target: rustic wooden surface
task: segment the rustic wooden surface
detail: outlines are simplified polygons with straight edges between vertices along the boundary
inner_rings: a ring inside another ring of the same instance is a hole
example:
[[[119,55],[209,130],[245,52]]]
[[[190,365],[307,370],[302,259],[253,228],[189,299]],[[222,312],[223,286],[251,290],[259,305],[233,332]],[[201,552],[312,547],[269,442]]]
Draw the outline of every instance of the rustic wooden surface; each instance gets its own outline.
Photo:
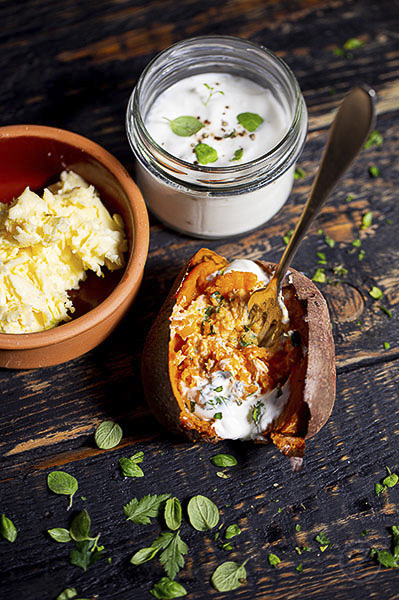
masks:
[[[300,163],[307,176],[296,182],[287,206],[269,223],[244,237],[205,243],[225,256],[278,259],[283,249],[282,235],[296,223],[312,181],[334,108],[352,85],[363,81],[376,88],[378,96],[378,129],[385,137],[382,145],[364,150],[330,201],[295,259],[294,267],[312,275],[318,266],[316,252],[326,252],[328,276],[335,265],[347,268],[342,284],[319,285],[330,303],[337,356],[337,399],[331,419],[318,436],[308,442],[304,471],[292,475],[286,459],[273,448],[226,442],[218,444],[217,451],[234,453],[240,464],[221,480],[209,460],[216,448],[173,440],[159,430],[143,399],[139,374],[140,354],[145,335],[179,267],[204,243],[170,232],[152,218],[150,252],[140,295],[122,326],[101,347],[67,364],[35,371],[0,371],[1,451],[0,512],[10,516],[19,530],[14,544],[0,539],[1,596],[10,600],[54,599],[68,585],[76,587],[80,597],[105,600],[144,600],[162,572],[157,560],[135,568],[128,559],[139,548],[149,545],[162,526],[159,522],[144,526],[126,523],[121,507],[134,496],[168,492],[186,502],[192,495],[203,493],[218,503],[224,524],[238,523],[244,532],[233,540],[233,552],[221,551],[211,534],[196,533],[185,520],[181,532],[190,549],[186,565],[178,577],[192,600],[225,597],[259,600],[399,598],[396,569],[380,568],[368,555],[370,547],[390,548],[389,527],[398,523],[399,485],[377,498],[373,485],[385,475],[385,465],[398,472],[399,407],[398,268],[398,56],[399,4],[392,0],[291,0],[188,0],[174,3],[164,0],[57,0],[0,1],[0,92],[1,124],[33,123],[64,127],[92,138],[117,156],[131,170],[133,160],[124,132],[124,111],[134,83],[148,60],[171,43],[195,35],[222,33],[240,36],[264,44],[287,61],[300,81],[310,114],[309,136]],[[85,572],[68,564],[68,548],[47,538],[46,529],[70,524],[65,498],[48,493],[45,475],[54,468],[63,468],[80,481],[74,510],[87,509],[112,561],[102,560]],[[228,595],[219,594],[209,585],[210,574],[223,560],[249,560],[247,584]],[[93,446],[94,427],[105,418],[121,423],[125,436],[119,448],[103,452]],[[144,450],[144,478],[123,480],[117,469],[118,457]],[[337,57],[333,50],[354,36],[365,43],[350,56]],[[324,530],[334,545],[320,553],[314,536]],[[360,262],[350,242],[361,237],[365,258]],[[374,301],[367,292],[374,284],[384,291],[383,301]],[[362,214],[373,211],[373,226],[360,230]],[[274,552],[283,560],[276,570],[268,565],[267,554]],[[337,242],[334,248],[327,247],[319,227]],[[381,176],[373,180],[368,172],[369,165],[377,165]],[[298,557],[293,548],[307,544],[312,549]],[[376,306],[380,303],[392,311],[391,319]],[[349,193],[356,197],[350,202],[344,201]],[[294,569],[302,561],[303,573]]]

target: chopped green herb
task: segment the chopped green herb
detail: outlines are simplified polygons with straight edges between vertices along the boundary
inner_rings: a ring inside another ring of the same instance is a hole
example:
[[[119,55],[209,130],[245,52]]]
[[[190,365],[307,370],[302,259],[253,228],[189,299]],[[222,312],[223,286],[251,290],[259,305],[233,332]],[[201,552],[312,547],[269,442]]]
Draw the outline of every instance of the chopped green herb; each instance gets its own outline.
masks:
[[[363,215],[362,220],[362,222],[361,229],[365,229],[369,227],[372,223],[373,214],[372,211],[368,211]]]
[[[233,524],[229,526],[228,526],[225,533],[225,539],[230,539],[240,534],[241,532],[241,530],[237,524]]]
[[[345,268],[341,266],[337,266],[335,267],[334,267],[333,271],[336,276],[343,276],[348,274],[348,270]]]
[[[302,573],[303,569],[303,567],[302,563],[299,563],[297,567],[296,566],[296,571],[299,571],[297,572]]]
[[[168,119],[165,117],[169,124],[173,132],[177,135],[183,137],[188,137],[195,134],[205,126],[199,119],[191,116],[180,116],[173,120]]]
[[[241,565],[233,561],[227,561],[218,566],[211,577],[212,584],[217,591],[223,592],[235,590],[245,583],[246,579],[246,571],[245,567],[246,561]]]
[[[234,157],[230,160],[234,161],[238,161],[242,159],[243,155],[243,148],[238,148],[234,153]]]
[[[325,253],[321,252],[316,252],[318,259],[319,257],[318,264],[327,264],[327,262]]]
[[[390,343],[388,342],[384,342],[383,345],[385,350],[391,349],[390,348]]]
[[[254,407],[251,414],[253,422],[256,424],[258,423],[261,417],[262,412],[261,410],[264,405],[262,401],[259,400]]]
[[[323,531],[321,532],[315,536],[315,540],[319,545],[320,550],[323,552],[332,546],[332,542],[327,538],[326,534]]]
[[[137,464],[142,462],[144,457],[144,452],[138,452],[129,458],[127,457],[121,457],[119,460],[119,467],[124,477],[143,477],[144,475],[143,471]]]
[[[57,494],[65,495],[69,496],[70,500],[67,510],[71,509],[74,494],[75,494],[78,488],[78,482],[74,477],[63,471],[53,471],[48,474],[47,480],[47,485],[51,491]]]
[[[339,56],[344,56],[345,53],[343,49],[336,47],[338,48],[334,48],[333,51],[334,55]]]
[[[212,456],[210,460],[211,460],[212,464],[218,467],[228,467],[235,466],[239,463],[237,463],[237,459],[233,456],[228,454],[217,454],[213,456]]]
[[[365,149],[369,148],[373,146],[380,145],[383,143],[383,137],[381,133],[377,130],[373,130],[370,134],[369,137],[365,143],[364,147]]]
[[[334,239],[333,239],[328,235],[326,234],[324,237],[325,243],[331,248],[333,248],[334,247],[336,243]]]
[[[71,541],[72,539],[70,534],[68,530],[64,528],[55,528],[47,530],[47,531],[51,538],[60,543],[66,543]]]
[[[347,51],[354,50],[358,49],[364,45],[363,41],[357,38],[349,38],[343,45],[343,49]]]
[[[275,568],[276,567],[281,563],[281,559],[276,555],[272,553],[271,552],[268,556],[268,561],[271,566]]]
[[[75,598],[76,598],[77,594],[78,594],[76,589],[71,587],[67,587],[69,588],[65,588],[57,597],[56,600],[71,600]]]
[[[369,531],[368,533],[368,529],[367,531],[366,529],[362,531],[361,534],[363,536],[364,536],[368,535]]]
[[[361,249],[358,254],[358,259],[359,261],[363,260],[365,253],[366,252],[362,249]]]
[[[158,600],[169,600],[181,597],[187,595],[185,588],[177,582],[172,580],[168,577],[163,577],[160,581],[156,583],[150,591],[151,594]]]
[[[356,239],[351,242],[352,246],[356,247],[356,248],[361,246],[362,243],[360,239]]]
[[[374,299],[379,300],[383,297],[384,294],[383,293],[378,287],[374,286],[369,290],[369,295],[374,298]]]
[[[375,486],[375,492],[378,497],[382,494],[381,493],[385,492],[387,488],[383,485],[379,483],[376,483]]]
[[[346,202],[348,202],[348,203],[352,201],[354,199],[355,199],[356,196],[352,194],[348,194],[346,198]]]
[[[229,478],[229,475],[223,472],[219,471],[215,473],[217,474],[216,475],[220,478],[225,479]]]
[[[377,307],[378,308],[385,313],[388,317],[388,318],[392,318],[392,313],[385,307],[381,305],[376,305]]]
[[[237,115],[237,120],[246,130],[250,132],[254,132],[263,122],[263,118],[259,115],[255,113],[248,112],[244,112]]]
[[[298,533],[299,532],[301,531],[301,526],[300,524],[296,524],[295,529]]]
[[[392,528],[393,544],[392,542],[393,550],[393,554],[385,550],[380,551],[375,548],[371,548],[370,555],[375,557],[378,562],[383,566],[389,568],[399,568],[399,528],[395,524]]]
[[[202,143],[197,144],[194,149],[197,159],[200,164],[206,164],[214,162],[218,159],[217,151],[209,145],[201,142]]]
[[[0,521],[0,532],[3,538],[11,543],[15,541],[17,537],[17,530],[12,520],[8,518],[5,514],[2,514]]]
[[[216,526],[219,521],[219,511],[216,505],[211,500],[204,496],[200,495],[196,495],[190,499],[187,508],[189,519],[192,526],[199,531],[205,531]]]
[[[219,393],[223,391],[223,386],[219,386],[216,388],[214,388],[214,391]]]
[[[393,220],[389,218],[388,218],[385,220],[386,224],[391,225],[393,224]]]
[[[290,229],[285,233],[283,237],[283,241],[285,245],[288,245],[289,241],[292,236],[294,232],[294,229]]]
[[[96,429],[94,438],[96,443],[97,447],[101,449],[111,449],[118,445],[122,439],[123,433],[121,428],[118,424],[111,421],[105,421],[100,423]]]
[[[127,519],[137,524],[149,524],[152,517],[158,516],[161,505],[170,497],[170,494],[151,495],[149,494],[140,499],[134,498],[127,504],[123,507],[123,511]]]
[[[323,229],[318,229],[317,235],[318,234],[319,235],[323,235]]]
[[[326,279],[326,276],[324,272],[324,268],[318,268],[315,273],[313,277],[312,276],[312,281],[320,283],[325,283]]]
[[[218,412],[213,415],[213,418],[217,420],[221,420],[223,418],[223,414],[222,412]]]
[[[306,177],[306,173],[304,169],[300,167],[296,167],[294,173],[294,179],[302,179]]]
[[[394,487],[397,483],[399,479],[398,475],[396,473],[392,473],[388,466],[386,467],[388,474],[383,480],[382,484],[388,488]]]
[[[175,497],[169,498],[166,502],[164,516],[167,527],[172,530],[176,530],[180,527],[182,518],[182,509],[180,501]]]
[[[380,173],[380,171],[378,167],[374,165],[371,165],[368,170],[371,177],[375,178],[379,177]]]

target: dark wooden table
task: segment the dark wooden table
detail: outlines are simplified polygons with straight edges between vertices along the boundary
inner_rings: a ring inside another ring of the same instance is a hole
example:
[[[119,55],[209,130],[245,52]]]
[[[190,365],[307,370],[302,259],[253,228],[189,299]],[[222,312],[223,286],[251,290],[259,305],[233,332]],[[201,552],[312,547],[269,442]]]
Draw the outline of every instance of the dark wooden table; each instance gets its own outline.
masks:
[[[306,176],[296,181],[292,195],[283,210],[262,228],[238,238],[205,243],[173,233],[152,218],[150,251],[140,294],[124,323],[99,348],[67,364],[33,371],[0,371],[2,461],[1,466],[0,511],[12,519],[19,531],[15,543],[0,539],[1,596],[10,600],[53,600],[67,585],[77,588],[80,597],[105,600],[144,600],[163,572],[157,559],[135,568],[128,561],[135,551],[150,544],[163,527],[156,518],[150,526],[127,523],[121,507],[133,497],[167,492],[180,498],[184,506],[193,494],[206,494],[218,505],[224,525],[238,523],[243,533],[232,540],[233,551],[220,549],[213,533],[203,534],[193,530],[184,516],[181,535],[190,547],[185,566],[178,577],[192,600],[224,597],[209,585],[213,569],[224,560],[246,561],[248,583],[225,597],[262,600],[399,598],[398,571],[381,567],[368,555],[371,547],[390,549],[390,526],[399,523],[399,484],[377,497],[373,486],[385,476],[387,466],[399,472],[398,225],[398,52],[399,6],[394,0],[290,0],[189,0],[178,2],[155,0],[33,0],[13,2],[0,0],[0,92],[1,124],[34,123],[62,127],[85,135],[106,147],[131,171],[133,161],[124,130],[124,114],[128,98],[141,70],[155,54],[178,40],[202,34],[231,34],[267,45],[290,65],[301,84],[309,111],[309,136],[299,164]],[[180,442],[161,432],[146,406],[140,383],[140,355],[145,336],[180,265],[204,244],[228,257],[279,259],[283,249],[282,235],[295,224],[311,185],[334,109],[351,86],[362,81],[374,87],[378,95],[378,128],[384,143],[364,150],[334,194],[295,259],[295,267],[312,276],[318,266],[316,252],[326,253],[325,272],[332,283],[319,285],[330,305],[337,356],[337,396],[333,414],[324,429],[308,443],[303,471],[293,475],[286,459],[274,448],[225,441],[216,447]],[[109,556],[84,571],[68,563],[69,546],[51,541],[45,531],[52,527],[69,527],[72,515],[86,507]],[[66,498],[49,493],[46,482],[48,472],[61,468],[77,478],[80,486],[71,513],[66,512]],[[106,419],[116,420],[124,430],[123,442],[111,451],[96,450],[92,435],[97,424]],[[144,451],[144,478],[124,480],[118,470],[118,458]],[[239,462],[226,479],[220,479],[209,459],[216,451],[235,454]],[[333,545],[322,553],[314,537],[323,530]],[[337,52],[350,37],[365,43],[356,50]],[[268,553],[276,553],[282,560],[277,569],[268,565]],[[362,230],[362,216],[371,210],[373,224]],[[373,285],[385,293],[380,301],[368,294]],[[380,169],[375,179],[368,172],[372,164]],[[353,240],[361,239],[362,261]],[[333,248],[325,243],[325,233],[336,242]],[[311,547],[299,556],[294,547]],[[302,562],[302,574],[295,569]]]

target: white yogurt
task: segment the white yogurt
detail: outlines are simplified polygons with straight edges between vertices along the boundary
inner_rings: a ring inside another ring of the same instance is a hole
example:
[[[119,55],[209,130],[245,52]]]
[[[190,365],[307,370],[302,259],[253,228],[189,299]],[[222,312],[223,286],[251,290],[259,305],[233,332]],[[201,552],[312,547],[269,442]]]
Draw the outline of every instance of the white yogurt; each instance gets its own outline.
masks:
[[[224,36],[205,36],[180,42],[160,53],[144,70],[129,101],[127,112],[127,128],[128,138],[136,158],[136,178],[148,206],[159,220],[174,229],[196,237],[214,239],[240,234],[253,229],[269,220],[285,203],[292,187],[295,164],[304,144],[307,126],[307,112],[297,81],[287,66],[271,52],[246,40]],[[183,116],[198,118],[205,127],[187,137],[172,132],[170,121]],[[243,113],[255,113],[263,120],[253,132],[245,123],[239,123],[237,116]],[[204,163],[198,154],[198,144],[210,146],[216,154],[214,162]]]
[[[287,112],[270,91],[245,78],[224,73],[206,73],[185,78],[165,90],[154,102],[145,120],[145,124],[149,133],[157,143],[175,157],[190,163],[198,164],[195,148],[199,143],[204,143],[216,150],[218,159],[207,165],[216,167],[231,166],[248,162],[264,154],[276,145],[288,130],[290,124]],[[190,116],[198,119],[204,126],[195,135],[181,136],[173,132],[169,122],[181,116]],[[246,129],[238,122],[237,116],[248,112],[258,114],[264,120],[253,132]],[[233,160],[237,151],[243,156],[240,160]]]

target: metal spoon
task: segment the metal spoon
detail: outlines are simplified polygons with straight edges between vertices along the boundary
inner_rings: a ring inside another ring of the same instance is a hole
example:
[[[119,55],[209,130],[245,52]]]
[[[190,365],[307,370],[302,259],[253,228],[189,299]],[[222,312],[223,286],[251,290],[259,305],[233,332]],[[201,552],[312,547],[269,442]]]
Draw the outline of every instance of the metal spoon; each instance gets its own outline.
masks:
[[[320,211],[330,193],[363,146],[375,122],[375,101],[376,95],[373,89],[358,86],[352,89],[342,102],[331,126],[319,169],[314,181],[310,195],[305,206],[301,217],[270,282],[267,287],[254,292],[249,299],[248,306],[250,326],[261,320],[261,328],[257,338],[260,346],[270,347],[278,341],[283,329],[282,320],[283,314],[278,300],[281,284],[288,268],[311,224]]]

